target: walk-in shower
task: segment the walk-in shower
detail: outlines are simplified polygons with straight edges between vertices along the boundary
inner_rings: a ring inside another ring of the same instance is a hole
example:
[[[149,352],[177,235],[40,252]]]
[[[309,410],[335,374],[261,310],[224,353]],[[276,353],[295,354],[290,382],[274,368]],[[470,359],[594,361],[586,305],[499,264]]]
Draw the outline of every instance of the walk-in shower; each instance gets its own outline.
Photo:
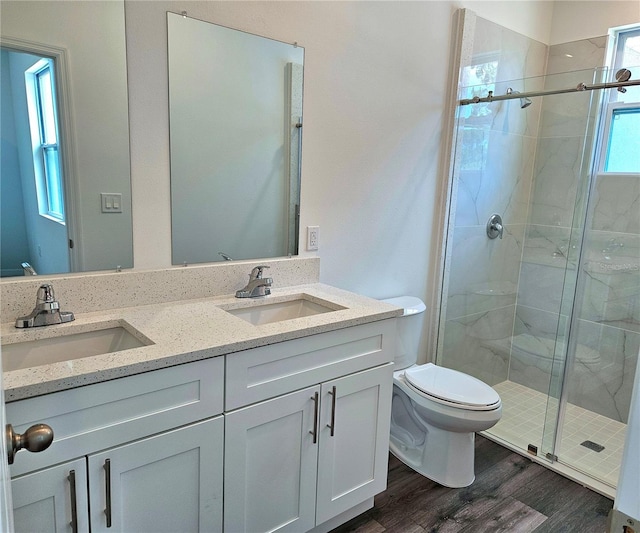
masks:
[[[450,194],[436,360],[438,364],[470,373],[493,386],[503,398],[503,419],[487,433],[489,437],[579,479],[593,480],[592,486],[610,494],[616,487],[640,342],[640,167],[637,155],[618,163],[612,161],[623,152],[613,146],[638,125],[640,104],[640,68],[629,68],[633,77],[621,72],[613,82],[604,69],[591,69],[500,82],[481,76],[493,67],[484,54],[468,78],[477,83],[460,88],[454,135]],[[500,238],[492,238],[487,219],[500,216]]]

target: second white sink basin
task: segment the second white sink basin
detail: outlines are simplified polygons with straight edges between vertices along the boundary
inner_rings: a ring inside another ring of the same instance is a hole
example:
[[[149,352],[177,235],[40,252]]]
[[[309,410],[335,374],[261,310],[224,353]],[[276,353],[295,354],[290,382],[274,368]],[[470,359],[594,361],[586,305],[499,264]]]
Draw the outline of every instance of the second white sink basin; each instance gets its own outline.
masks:
[[[111,324],[105,328],[87,332],[77,333],[61,336],[2,345],[2,361],[3,371],[10,371],[77,359],[87,357],[126,350],[152,344],[148,339],[141,340],[121,326]]]
[[[302,298],[292,299],[292,300],[270,303],[264,303],[236,309],[226,309],[227,312],[244,320],[254,325],[260,325],[316,315],[323,313],[332,312],[343,308],[339,306],[330,307]]]

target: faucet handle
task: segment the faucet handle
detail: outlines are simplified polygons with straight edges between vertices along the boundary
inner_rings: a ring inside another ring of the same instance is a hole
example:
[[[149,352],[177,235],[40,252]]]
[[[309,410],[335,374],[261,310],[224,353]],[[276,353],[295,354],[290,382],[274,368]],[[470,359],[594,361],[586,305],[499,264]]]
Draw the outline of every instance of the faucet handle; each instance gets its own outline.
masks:
[[[52,284],[42,284],[39,288],[37,294],[37,298],[38,302],[49,302],[55,300],[55,293]]]
[[[37,309],[45,310],[50,311],[59,309],[59,304],[55,298],[55,293],[52,284],[42,284],[39,288],[37,293],[36,306]]]
[[[271,267],[267,265],[261,265],[254,268],[253,268],[250,275],[250,279],[261,279],[263,274],[263,269],[267,269]]]

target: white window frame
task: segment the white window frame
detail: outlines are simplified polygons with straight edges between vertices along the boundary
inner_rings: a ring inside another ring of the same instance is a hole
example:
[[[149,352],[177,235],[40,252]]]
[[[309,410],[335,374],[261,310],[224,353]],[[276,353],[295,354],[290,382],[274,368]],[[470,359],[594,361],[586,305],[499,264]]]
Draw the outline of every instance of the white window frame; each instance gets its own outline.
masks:
[[[617,101],[618,92],[612,89],[609,94],[609,103],[605,105],[604,111],[602,133],[600,137],[597,166],[597,172],[598,176],[639,176],[640,172],[621,172],[605,171],[605,167],[609,146],[612,121],[615,111],[622,109],[640,109],[640,101],[627,102]],[[615,75],[618,70],[625,67],[622,63],[622,56],[623,44],[629,33],[635,34],[640,33],[640,24],[635,24],[611,29],[610,32],[609,59],[608,64],[612,66],[608,76],[610,81],[615,81]],[[634,73],[640,72],[640,69],[636,68]],[[638,67],[638,65],[630,65],[633,67]]]
[[[53,59],[42,58],[31,67],[25,71],[25,82],[33,155],[34,170],[38,203],[39,215],[65,226],[64,191],[63,171],[60,154],[59,145],[58,117],[55,88],[55,75]],[[55,139],[47,139],[44,131],[42,97],[40,85],[40,77],[44,71],[49,71],[52,82],[51,86]],[[56,169],[51,168],[47,153],[52,151],[57,154],[55,163]]]

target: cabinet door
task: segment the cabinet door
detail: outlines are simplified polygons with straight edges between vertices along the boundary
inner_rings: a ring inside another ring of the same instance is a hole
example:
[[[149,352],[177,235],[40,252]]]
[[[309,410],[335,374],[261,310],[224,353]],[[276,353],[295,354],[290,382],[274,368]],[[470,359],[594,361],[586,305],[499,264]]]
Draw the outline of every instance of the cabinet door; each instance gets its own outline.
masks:
[[[222,491],[224,418],[218,417],[89,456],[89,488],[91,504],[91,532],[179,532],[222,531]]]
[[[318,445],[314,441],[313,432],[317,431],[316,417],[320,387],[316,386],[270,400],[226,414],[225,447],[225,510],[224,517],[225,531],[232,532],[292,531],[298,533],[311,529],[315,523],[315,511],[317,456]]]
[[[317,506],[316,524],[320,524],[385,490],[387,476],[393,365],[389,364],[322,384],[322,390],[319,459],[318,463]]]
[[[16,533],[51,532],[88,532],[88,516],[86,462],[83,458],[68,463],[15,478],[11,481],[14,513],[14,524]],[[76,519],[75,530],[70,524]]]

